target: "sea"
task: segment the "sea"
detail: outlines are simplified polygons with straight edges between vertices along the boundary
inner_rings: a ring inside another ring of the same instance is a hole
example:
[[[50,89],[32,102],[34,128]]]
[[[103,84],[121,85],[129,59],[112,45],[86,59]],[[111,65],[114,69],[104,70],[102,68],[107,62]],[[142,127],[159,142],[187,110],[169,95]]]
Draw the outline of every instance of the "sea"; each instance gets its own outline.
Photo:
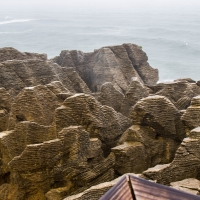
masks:
[[[159,70],[159,82],[168,82],[176,79],[189,77],[197,81],[200,80],[200,9],[183,9],[185,10],[174,9],[150,10],[141,8],[137,10],[86,10],[79,10],[73,9],[58,11],[60,10],[29,10],[19,9],[10,11],[8,10],[1,10],[0,15],[0,48],[5,47],[13,47],[23,52],[29,52],[46,53],[48,58],[52,58],[60,54],[61,50],[80,50],[84,52],[91,52],[104,46],[113,45],[120,45],[124,43],[133,43],[141,46],[148,56],[150,65]]]

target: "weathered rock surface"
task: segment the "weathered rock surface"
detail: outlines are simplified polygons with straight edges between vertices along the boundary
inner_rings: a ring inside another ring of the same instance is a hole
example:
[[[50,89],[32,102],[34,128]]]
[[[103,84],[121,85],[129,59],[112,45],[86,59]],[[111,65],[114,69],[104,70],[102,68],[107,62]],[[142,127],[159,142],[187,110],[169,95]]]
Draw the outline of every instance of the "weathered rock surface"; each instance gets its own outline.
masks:
[[[101,87],[101,91],[99,96],[98,101],[102,103],[102,105],[106,105],[113,108],[118,112],[120,112],[121,108],[122,105],[125,98],[124,94],[122,93],[113,86],[112,83],[108,82],[105,82]]]
[[[0,88],[0,132],[5,131],[7,129],[8,125],[9,117],[9,113],[11,108],[11,104],[12,98],[9,93],[4,89],[6,88]]]
[[[90,137],[96,137],[101,140],[103,144],[103,148],[105,152],[110,152],[110,148],[116,145],[119,138],[122,134],[131,124],[131,120],[121,114],[116,112],[113,108],[107,106],[103,106],[93,97],[89,95],[83,94],[77,94],[70,97],[65,100],[62,106],[56,109],[55,114],[56,127],[57,131],[61,131],[64,127],[68,127],[71,125],[80,125],[84,126],[85,130],[89,132]]]
[[[125,95],[116,88],[114,87],[112,83],[108,82],[102,85],[101,88],[99,96],[97,99],[100,102],[104,105],[110,106],[110,107],[114,108],[117,112],[121,112],[124,115],[128,117],[129,115],[130,108],[136,104],[138,100],[148,96],[149,95],[148,88],[144,86],[138,78],[132,78],[126,92],[125,91]]]
[[[114,157],[111,153],[106,159],[103,156],[101,148],[101,142],[96,138],[89,138],[89,134],[80,127],[71,127],[63,129],[59,134],[57,139],[53,127],[46,127],[40,126],[34,123],[24,122],[19,124],[14,131],[2,133],[1,142],[1,153],[3,156],[1,160],[6,167],[1,170],[4,176],[4,177],[8,176],[9,181],[5,179],[1,187],[13,189],[17,187],[17,193],[4,194],[5,199],[46,199],[45,194],[47,192],[52,188],[65,188],[64,192],[65,196],[76,189],[81,188],[85,189],[95,184],[96,184],[114,179],[114,171],[112,168],[114,164]],[[18,141],[14,144],[17,137],[19,137]],[[18,192],[22,196],[18,197]]]
[[[47,55],[45,54],[30,53],[26,52],[24,53],[20,52],[17,50],[11,47],[8,47],[4,48],[0,48],[0,62],[3,62],[9,60],[21,60],[34,59],[47,60]]]
[[[200,94],[200,87],[192,80],[188,78],[189,79],[178,79],[173,82],[169,83],[160,83],[156,85],[152,86],[148,86],[154,91],[154,94],[159,95],[165,96],[166,97],[180,110],[185,109],[190,105],[191,101],[192,98]]]
[[[185,132],[182,124],[180,118],[181,117],[178,111],[175,107],[166,97],[160,96],[149,96],[151,97],[144,98],[137,102],[135,106],[132,109],[131,115],[134,125],[127,129],[123,134],[119,142],[120,145],[113,148],[112,149],[116,156],[115,169],[119,174],[122,174],[130,172],[135,173],[140,173],[151,166],[155,166],[156,164],[167,163],[171,162],[173,159],[176,151],[178,147],[185,135]],[[124,165],[121,164],[123,161]]]
[[[106,192],[118,182],[121,177],[118,178],[112,181],[99,184],[99,185],[92,186],[92,187],[88,189],[83,192],[76,195],[71,196],[64,199],[65,200],[84,200],[88,199],[97,200],[101,198]],[[46,198],[48,199],[46,200],[53,200],[53,198],[48,198],[50,199]],[[57,200],[56,198],[55,200]]]
[[[123,45],[103,47],[90,53],[84,53],[80,51],[62,51],[59,57],[48,60],[46,54],[22,53],[12,48],[0,48],[0,199],[7,200],[31,200],[35,199],[44,200],[61,200],[70,195],[67,199],[99,199],[115,182],[109,182],[126,173],[142,173],[143,177],[165,184],[198,194],[198,180],[186,179],[191,178],[200,179],[200,151],[199,147],[200,141],[199,107],[200,83],[188,78],[179,79],[171,83],[163,83],[155,84],[158,80],[158,71],[150,66],[147,61],[148,57],[139,46],[132,44],[123,44]],[[185,180],[179,183],[172,182]]]
[[[200,96],[197,96],[193,98],[191,104],[187,109],[183,115],[182,118],[181,118],[184,124],[187,131],[191,130],[196,127],[200,126]]]
[[[199,179],[200,169],[200,153],[199,155],[200,149],[200,144],[199,146],[200,140],[200,127],[193,129],[190,133],[189,137],[184,139],[180,146],[176,152],[174,160],[169,164],[155,166],[154,168],[150,168],[142,174],[147,178],[155,180],[159,183],[165,184],[169,184],[172,182],[178,181],[189,178],[195,178]]]
[[[53,113],[56,108],[59,107],[58,97],[50,90],[49,91],[48,87],[41,85],[37,85],[39,86],[31,87],[25,87],[17,96],[13,102],[11,109],[10,117],[8,127],[9,130],[13,129],[15,124],[21,121],[33,121],[39,124],[44,125],[51,125],[53,122],[54,116],[53,118]]]
[[[163,96],[155,95],[156,96],[151,96],[141,99],[143,100],[138,101],[136,105],[133,108],[131,113],[131,117],[133,121],[133,124],[147,126],[151,127],[156,130],[156,132],[157,136],[161,136],[166,138],[170,138],[175,140],[180,141],[185,137],[185,132],[184,128],[180,119],[181,116],[176,108],[167,98]]]
[[[113,83],[114,87],[120,91],[123,92],[127,91],[130,82],[132,77],[137,77],[141,81],[145,83],[150,85],[155,84],[158,80],[158,70],[151,68],[147,61],[148,59],[146,54],[142,50],[139,46],[131,44],[124,44],[124,45],[104,47],[91,53],[84,53],[80,51],[62,51],[59,56],[52,60],[57,63],[63,67],[73,67],[78,72],[80,76],[88,86],[93,92],[100,91],[100,88],[103,83],[108,82]]]
[[[43,85],[48,84],[54,81],[60,81],[63,86],[73,93],[80,92],[90,93],[90,91],[86,85],[81,79],[78,74],[74,71],[70,69],[66,69],[47,61],[35,59],[31,60],[14,60],[2,62],[0,64],[0,87],[4,87],[8,91],[12,90],[14,94],[18,94],[24,87],[30,87],[35,86],[40,84]]]
[[[180,181],[170,183],[170,186],[176,189],[190,193],[197,195],[199,195],[200,183],[200,181],[196,179],[192,178],[188,178],[190,179],[187,179]]]

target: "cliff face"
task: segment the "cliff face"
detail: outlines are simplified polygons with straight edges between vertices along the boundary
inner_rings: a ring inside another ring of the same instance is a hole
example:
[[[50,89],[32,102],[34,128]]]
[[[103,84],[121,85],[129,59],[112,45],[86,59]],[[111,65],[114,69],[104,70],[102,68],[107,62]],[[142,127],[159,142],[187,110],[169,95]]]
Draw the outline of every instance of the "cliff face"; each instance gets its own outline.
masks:
[[[80,51],[62,51],[59,56],[52,60],[61,66],[66,68],[70,67],[74,68],[83,80],[88,86],[92,92],[96,92],[100,91],[101,85],[106,82],[111,82],[118,90],[123,92],[127,91],[129,85],[131,81],[132,77],[136,77],[143,83],[150,85],[156,84],[158,80],[158,70],[153,68],[149,65],[147,61],[148,59],[146,54],[139,46],[132,44],[125,44],[117,46],[112,46],[104,47],[91,53],[84,53]]]
[[[173,82],[156,84],[158,80],[158,70],[151,67],[147,62],[148,58],[139,46],[132,44],[122,44],[124,45],[104,47],[91,53],[84,53],[80,51],[62,51],[60,55],[48,61],[45,54],[27,53],[22,53],[12,48],[0,48],[0,195],[0,199],[11,200],[27,200],[38,199],[59,200],[71,195],[76,194],[68,199],[85,199],[95,191],[95,199],[109,188],[112,182],[89,189],[90,187],[104,182],[108,182],[125,173],[142,173],[143,177],[167,184],[187,178],[199,178],[200,171],[198,126],[200,126],[199,117],[199,101],[200,89],[199,84],[190,79],[180,79]],[[158,171],[151,168],[157,166],[161,166]],[[187,152],[187,158],[183,157]]]

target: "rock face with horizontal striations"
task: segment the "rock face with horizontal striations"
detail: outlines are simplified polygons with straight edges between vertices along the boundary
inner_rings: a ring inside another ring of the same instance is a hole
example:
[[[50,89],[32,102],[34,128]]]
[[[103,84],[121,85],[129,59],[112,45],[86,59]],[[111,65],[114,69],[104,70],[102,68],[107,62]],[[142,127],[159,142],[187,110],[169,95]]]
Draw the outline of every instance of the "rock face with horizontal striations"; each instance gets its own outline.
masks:
[[[47,55],[45,54],[30,53],[26,52],[24,53],[20,52],[17,50],[11,47],[8,47],[4,48],[0,48],[0,62],[3,62],[9,60],[21,60],[34,59],[47,60]]]
[[[45,86],[41,85],[37,85],[39,86],[31,87],[25,87],[17,96],[13,102],[11,109],[9,124],[8,130],[9,129],[13,129],[14,125],[19,122],[22,121],[33,121],[39,124],[44,125],[50,125],[53,123],[53,119],[54,119],[52,114],[57,107],[59,107],[58,97],[50,90]]]
[[[164,184],[170,184],[171,182],[180,181],[184,179],[191,178],[195,178],[199,179],[200,167],[200,153],[199,155],[200,149],[199,143],[200,141],[200,127],[197,127],[190,132],[189,137],[185,138],[176,152],[174,160],[169,164],[156,166],[154,168],[150,168],[142,174],[147,178],[155,180],[159,183]]]
[[[115,109],[115,111],[120,112],[121,108],[122,105],[125,98],[124,94],[122,93],[114,87],[112,83],[108,82],[105,82],[101,87],[100,95],[99,96],[97,100],[103,105],[106,105]]]
[[[23,53],[11,48],[0,48],[0,199],[7,200],[42,200],[99,199],[109,188],[115,184],[118,177],[126,173],[136,173],[145,178],[164,184],[171,185],[176,188],[197,194],[200,175],[200,151],[199,147],[200,141],[199,107],[200,83],[188,78],[178,79],[171,83],[163,83],[155,84],[158,80],[158,70],[151,67],[148,62],[148,57],[139,46],[131,44],[103,47],[90,53],[84,53],[80,51],[61,51],[60,55],[48,61],[46,54]]]
[[[120,145],[111,149],[115,154],[116,158],[115,169],[118,173],[122,174],[130,172],[135,173],[140,173],[151,166],[161,163],[167,163],[171,162],[178,147],[185,135],[185,132],[182,124],[180,118],[181,117],[178,111],[175,107],[166,97],[160,96],[151,96],[139,100],[136,104],[132,109],[131,113],[131,117],[134,125],[127,129],[123,134],[119,142]],[[124,165],[121,164],[123,161]]]
[[[169,83],[159,83],[159,84],[152,86],[148,86],[154,91],[153,93],[157,95],[161,95],[166,97],[180,110],[186,109],[190,104],[193,97],[198,96],[200,93],[200,88],[196,83],[196,82],[190,79],[178,79],[173,82]]]
[[[187,109],[183,115],[182,118],[181,118],[185,126],[187,131],[191,130],[196,127],[200,126],[200,96],[197,96],[193,98],[191,104]]]
[[[11,107],[12,98],[10,94],[7,92],[5,88],[0,88],[0,132],[5,131],[7,129],[8,125],[9,118],[9,114]]]
[[[181,116],[179,112],[176,108],[167,98],[163,96],[155,95],[156,96],[151,96],[141,99],[143,100],[138,101],[136,105],[132,108],[131,117],[133,121],[133,125],[134,124],[151,127],[156,130],[157,137],[160,137],[159,136],[173,139],[177,141],[181,141],[185,136],[185,131],[183,127],[183,125],[180,118]]]
[[[60,66],[68,68],[69,67],[73,67],[78,72],[80,76],[85,82],[92,92],[100,91],[101,85],[106,82],[111,82],[115,88],[122,92],[126,92],[131,81],[132,77],[137,77],[140,81],[150,85],[156,84],[158,80],[158,70],[151,67],[147,62],[148,58],[146,54],[139,46],[132,44],[124,44],[117,46],[112,46],[104,47],[91,53],[84,53],[80,51],[62,51],[59,56],[54,58],[53,61],[59,64]]]
[[[131,123],[130,119],[117,112],[112,108],[107,106],[103,106],[93,97],[89,95],[83,94],[77,94],[67,98],[64,102],[62,106],[56,109],[55,114],[56,127],[57,131],[61,130],[65,127],[72,125],[81,125],[90,133],[90,137],[96,137],[101,140],[103,144],[103,148],[106,153],[110,152],[110,148],[116,145],[119,138],[125,130],[129,127]]]
[[[59,66],[48,61],[34,59],[32,60],[14,60],[2,62],[0,64],[0,87],[4,87],[6,90],[11,91],[12,89],[12,93],[17,94],[25,87],[29,87],[36,86],[40,84],[43,85],[48,84],[54,81],[60,81],[63,86],[67,88],[71,92],[75,93],[80,92],[90,93],[90,91],[86,84],[81,79],[77,73],[73,70],[69,69],[64,69]]]

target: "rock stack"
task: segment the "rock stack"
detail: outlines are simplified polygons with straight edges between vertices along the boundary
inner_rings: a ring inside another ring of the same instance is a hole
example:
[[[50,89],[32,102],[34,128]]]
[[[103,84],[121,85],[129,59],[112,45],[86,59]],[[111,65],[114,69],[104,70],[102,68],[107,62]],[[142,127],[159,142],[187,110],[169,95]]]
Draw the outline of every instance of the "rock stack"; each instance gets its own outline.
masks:
[[[151,67],[148,62],[148,57],[139,46],[132,44],[122,44],[124,45],[103,47],[90,53],[84,53],[80,51],[62,51],[58,57],[48,60],[46,54],[22,53],[13,48],[0,48],[0,199],[9,200],[48,200],[97,199],[116,183],[118,177],[126,173],[134,173],[141,177],[197,194],[200,175],[200,84],[188,78],[176,80],[170,83],[158,83],[158,70]]]

